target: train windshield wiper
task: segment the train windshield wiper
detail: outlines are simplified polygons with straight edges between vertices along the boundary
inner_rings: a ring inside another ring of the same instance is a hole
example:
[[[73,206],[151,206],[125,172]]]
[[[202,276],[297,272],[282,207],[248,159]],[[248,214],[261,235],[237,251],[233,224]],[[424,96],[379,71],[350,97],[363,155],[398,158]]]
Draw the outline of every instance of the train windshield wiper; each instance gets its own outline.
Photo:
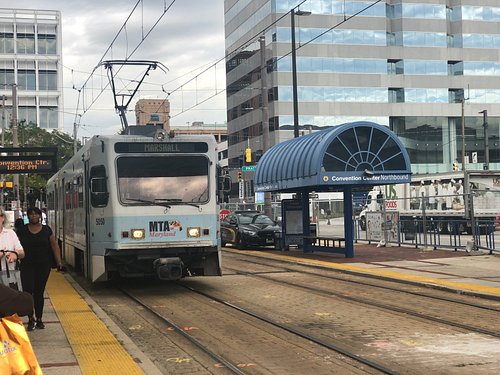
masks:
[[[136,198],[126,198],[126,200],[130,201],[143,203],[147,203],[151,205],[156,205],[164,207],[171,208],[172,205],[186,205],[193,206],[197,208],[201,207],[197,204],[190,202],[183,202],[182,199],[176,198],[156,198],[153,200],[148,200]]]
[[[165,201],[156,199],[152,200],[148,200],[136,198],[126,198],[126,200],[130,201],[143,203],[147,203],[150,205],[156,205],[169,208],[172,207]]]
[[[164,202],[173,205],[186,205],[193,206],[197,208],[201,207],[197,204],[192,202],[183,202],[182,199],[176,198],[157,198],[153,201],[158,202]]]

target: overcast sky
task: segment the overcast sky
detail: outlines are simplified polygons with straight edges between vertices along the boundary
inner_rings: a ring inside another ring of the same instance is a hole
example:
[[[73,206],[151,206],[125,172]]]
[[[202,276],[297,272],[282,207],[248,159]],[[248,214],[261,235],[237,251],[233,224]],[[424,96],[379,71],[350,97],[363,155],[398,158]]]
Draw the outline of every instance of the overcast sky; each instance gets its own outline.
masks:
[[[223,0],[176,0],[149,35],[145,36],[173,0],[144,0],[132,15],[125,28],[118,36],[111,50],[106,51],[136,4],[137,0],[20,0],[8,4],[3,0],[0,7],[15,7],[21,9],[60,10],[62,19],[62,33],[64,89],[64,130],[71,134],[77,108],[81,117],[78,138],[101,134],[115,134],[121,127],[120,119],[114,109],[113,95],[109,87],[101,93],[108,83],[106,68],[98,67],[89,81],[91,73],[101,60],[123,60],[135,49],[144,36],[144,41],[130,59],[158,61],[169,69],[166,73],[158,68],[150,73],[129,105],[128,123],[135,124],[134,107],[138,98],[166,98],[168,92],[171,105],[171,124],[176,126],[198,121],[209,123],[222,123],[226,120],[225,103],[225,73],[223,61],[189,83],[194,76],[224,57],[224,41]],[[141,73],[136,67],[118,72],[117,86],[121,93],[130,93],[133,88],[133,80],[141,77]],[[79,96],[77,90],[84,87]],[[205,100],[203,104],[190,108]]]

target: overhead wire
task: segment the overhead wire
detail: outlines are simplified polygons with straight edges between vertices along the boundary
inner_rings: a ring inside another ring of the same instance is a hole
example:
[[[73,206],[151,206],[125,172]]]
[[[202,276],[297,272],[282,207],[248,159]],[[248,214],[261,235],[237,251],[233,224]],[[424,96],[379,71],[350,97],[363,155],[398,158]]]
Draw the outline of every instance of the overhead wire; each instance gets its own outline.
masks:
[[[94,69],[81,87],[78,95],[80,96],[87,84],[93,76],[98,67],[100,67],[105,57],[110,50],[112,50],[113,45],[122,31],[126,28],[126,25],[130,18],[137,8],[137,6],[144,0],[138,0],[130,13],[125,21],[120,28],[113,40],[110,44]],[[165,2],[163,11],[158,18],[145,35],[143,34],[140,41],[131,53],[126,55],[125,62],[129,60],[150,34],[158,24],[165,15],[171,8],[176,1],[177,0],[172,0],[167,7]],[[111,84],[108,82],[105,86],[90,103],[87,107],[83,109],[83,113],[80,115],[80,119],[90,109],[103,93],[106,88]],[[116,73],[117,74],[121,70],[121,66]]]
[[[169,90],[164,89],[165,84],[161,84],[162,90],[167,94],[167,98],[172,94],[181,91],[193,91],[184,87],[195,80],[231,56],[255,42],[258,37],[290,14],[291,10],[299,8],[306,0],[300,3],[268,25],[227,54],[206,67],[199,73],[173,89]],[[138,0],[127,18],[119,30],[99,61],[98,65],[93,69],[89,76],[79,90],[83,91],[90,80],[94,76],[97,69],[102,62],[109,51],[112,50],[113,45],[122,31],[126,28],[126,24],[139,5],[144,0]],[[381,2],[383,0],[377,0],[348,17],[344,16],[344,20],[340,22],[308,41],[296,47],[297,50],[311,43],[328,32],[338,27],[372,7]],[[126,57],[125,61],[129,60],[162,19],[168,10],[172,7],[176,0],[172,0],[168,7],[165,1],[163,12],[144,36],[143,24],[141,29],[142,35],[141,40],[130,54]],[[172,116],[172,118],[180,115],[202,104],[226,91],[225,88],[219,91],[216,89],[214,94],[202,100]],[[80,116],[80,120],[83,115],[90,109],[102,94],[109,86],[109,81],[100,91],[98,95],[93,99]],[[188,75],[192,72],[204,67],[206,63],[200,67],[175,78],[176,81],[181,77]],[[280,57],[277,61],[291,54],[291,51]],[[211,91],[214,89],[204,89],[204,91]],[[201,91],[201,89],[195,89],[195,91]],[[160,85],[154,83],[150,85]],[[99,75],[103,78],[104,74]]]
[[[192,81],[210,69],[214,67],[219,63],[234,54],[251,44],[255,42],[257,38],[264,34],[270,27],[276,24],[291,13],[292,9],[298,9],[306,0],[304,0],[277,19],[247,40],[232,51],[228,53],[222,58],[218,60],[203,71],[186,82],[174,89],[170,90],[167,97],[179,90]],[[295,48],[297,50],[311,43],[333,29],[337,28],[346,22],[359,15],[382,1],[383,0],[376,0],[376,1],[348,17],[347,18],[344,11],[344,20],[338,23],[317,36],[300,45]],[[170,117],[173,118],[180,115],[197,106],[198,105],[194,105]],[[225,89],[217,93],[217,92],[204,100],[201,104],[225,91]],[[276,60],[276,62],[286,57],[292,53],[291,51]]]

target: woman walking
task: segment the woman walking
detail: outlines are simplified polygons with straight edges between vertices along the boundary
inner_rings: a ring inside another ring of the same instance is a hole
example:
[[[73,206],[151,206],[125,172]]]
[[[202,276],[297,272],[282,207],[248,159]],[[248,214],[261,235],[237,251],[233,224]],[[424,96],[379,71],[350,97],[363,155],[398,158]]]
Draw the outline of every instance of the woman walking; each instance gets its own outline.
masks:
[[[15,270],[16,262],[22,258],[23,258],[25,254],[22,246],[15,232],[11,229],[6,228],[7,223],[8,219],[3,208],[0,207],[0,270],[6,270],[7,266],[9,270],[13,271]]]
[[[62,269],[60,250],[53,233],[50,227],[41,224],[41,210],[35,207],[28,209],[27,213],[29,221],[17,234],[25,251],[25,257],[21,264],[21,278],[24,291],[32,294],[34,301],[34,313],[36,317],[36,323],[32,312],[29,316],[27,331],[32,331],[34,328],[41,329],[45,328],[42,318],[44,305],[44,292],[54,258],[58,269]]]

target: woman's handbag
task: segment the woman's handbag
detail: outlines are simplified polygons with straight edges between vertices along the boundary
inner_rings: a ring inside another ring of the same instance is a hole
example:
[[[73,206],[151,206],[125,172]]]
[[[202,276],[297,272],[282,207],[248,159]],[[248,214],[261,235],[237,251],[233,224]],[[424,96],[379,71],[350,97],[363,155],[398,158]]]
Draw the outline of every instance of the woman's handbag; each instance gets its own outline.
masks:
[[[27,333],[21,321],[17,315],[0,318],[0,339],[3,345],[0,349],[0,374],[5,375],[21,374],[42,375],[42,372],[33,350]]]
[[[16,261],[15,266],[15,270],[9,270],[9,264],[5,255],[8,251],[3,250],[4,254],[3,258],[5,263],[5,270],[0,270],[0,282],[4,285],[9,287],[15,290],[22,291],[22,286],[20,272],[19,267],[19,263],[20,262]]]

